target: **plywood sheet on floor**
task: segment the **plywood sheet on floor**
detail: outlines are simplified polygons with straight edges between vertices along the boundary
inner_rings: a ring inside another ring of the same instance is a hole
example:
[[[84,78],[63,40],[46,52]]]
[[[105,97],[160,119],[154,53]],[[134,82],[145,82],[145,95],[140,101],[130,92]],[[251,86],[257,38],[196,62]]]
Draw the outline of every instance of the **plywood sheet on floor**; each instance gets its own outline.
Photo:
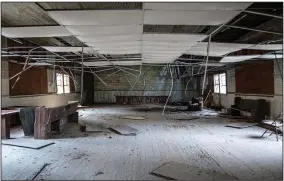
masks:
[[[37,174],[39,174],[46,164],[44,163],[32,163],[28,162],[30,163],[29,165],[21,164],[16,164],[12,165],[9,169],[3,168],[2,169],[2,179],[5,180],[31,180],[36,177]],[[24,165],[26,166],[23,166]]]
[[[109,129],[114,131],[120,134],[125,135],[136,135],[138,131],[138,130],[129,126],[125,125],[114,125],[116,126],[111,126]]]
[[[88,124],[86,124],[86,131],[89,132],[102,132],[106,129],[105,128],[102,124],[90,123]]]
[[[145,117],[135,116],[123,116],[121,117],[120,118],[120,119],[124,119],[137,120],[142,120],[147,119]]]
[[[227,124],[226,127],[230,127],[240,129],[246,128],[257,125],[259,123],[255,123],[243,122],[237,122],[235,123]]]
[[[153,171],[152,174],[158,175],[159,176],[176,180],[236,180],[236,177],[231,176],[225,173],[216,172],[215,170],[205,170],[202,168],[200,168],[184,164],[183,164],[172,162],[168,163],[166,163],[161,166]]]
[[[54,144],[54,142],[53,141],[45,140],[39,140],[32,138],[34,137],[30,137],[28,138],[24,138],[8,139],[2,140],[2,145],[6,145],[20,147],[34,149],[40,149],[48,146]]]

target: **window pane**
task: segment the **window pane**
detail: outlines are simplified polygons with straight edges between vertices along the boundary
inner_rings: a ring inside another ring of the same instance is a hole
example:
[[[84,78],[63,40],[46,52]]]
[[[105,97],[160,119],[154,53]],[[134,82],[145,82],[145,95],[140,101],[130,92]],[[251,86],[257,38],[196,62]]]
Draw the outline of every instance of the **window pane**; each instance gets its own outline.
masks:
[[[64,74],[64,93],[70,93],[70,88],[69,75]]]
[[[219,75],[215,75],[213,76],[214,80],[214,93],[219,93],[220,92],[219,87]]]
[[[63,92],[63,78],[62,80],[63,75],[59,73],[57,73],[56,76],[57,91],[57,94],[62,94]]]
[[[219,89],[219,85],[215,85],[214,88],[214,93],[219,93],[220,92]]]
[[[221,82],[220,80],[221,87],[223,85],[226,85],[226,74],[224,73],[225,74],[220,74],[220,78]]]
[[[221,86],[220,89],[220,93],[225,94],[226,94],[226,86]]]

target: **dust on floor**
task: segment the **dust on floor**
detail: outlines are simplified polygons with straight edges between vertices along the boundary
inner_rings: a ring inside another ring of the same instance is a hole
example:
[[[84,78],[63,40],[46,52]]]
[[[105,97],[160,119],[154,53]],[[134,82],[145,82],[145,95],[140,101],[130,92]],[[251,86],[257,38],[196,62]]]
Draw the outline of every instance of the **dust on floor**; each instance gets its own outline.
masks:
[[[91,180],[102,179],[133,180],[137,179],[150,180],[163,180],[165,179],[150,174],[154,169],[167,162],[175,162],[194,166],[206,170],[214,170],[234,176],[240,179],[282,179],[282,140],[277,142],[274,136],[268,136],[264,138],[259,138],[266,129],[258,127],[251,127],[244,129],[234,129],[224,126],[232,121],[226,118],[214,117],[207,119],[203,118],[187,121],[178,122],[167,118],[167,115],[161,115],[161,111],[153,112],[134,111],[132,107],[120,106],[110,106],[98,107],[88,109],[80,110],[80,123],[93,123],[100,124],[106,127],[122,124],[138,129],[140,133],[135,136],[127,136],[119,135],[110,131],[95,133],[97,132],[80,133],[78,124],[69,123],[66,129],[60,134],[54,135],[51,140],[56,144],[38,150],[34,150],[2,145],[3,179],[23,179],[28,178],[26,174],[31,173],[31,169],[24,170],[34,165],[42,165],[45,163],[51,163],[35,178],[38,180],[42,179],[47,180]],[[120,119],[119,117],[127,115],[147,117],[145,120],[138,120]],[[11,176],[9,173],[16,173],[21,166],[21,174]]]

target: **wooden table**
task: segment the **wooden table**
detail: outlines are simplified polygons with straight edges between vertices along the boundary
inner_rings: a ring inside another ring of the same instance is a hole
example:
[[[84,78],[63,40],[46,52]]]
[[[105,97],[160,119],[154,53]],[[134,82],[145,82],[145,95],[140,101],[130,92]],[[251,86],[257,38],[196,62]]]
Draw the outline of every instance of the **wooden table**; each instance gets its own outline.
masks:
[[[19,110],[1,110],[1,138],[4,139],[9,139],[10,137],[10,116],[13,114],[15,114],[19,112]]]

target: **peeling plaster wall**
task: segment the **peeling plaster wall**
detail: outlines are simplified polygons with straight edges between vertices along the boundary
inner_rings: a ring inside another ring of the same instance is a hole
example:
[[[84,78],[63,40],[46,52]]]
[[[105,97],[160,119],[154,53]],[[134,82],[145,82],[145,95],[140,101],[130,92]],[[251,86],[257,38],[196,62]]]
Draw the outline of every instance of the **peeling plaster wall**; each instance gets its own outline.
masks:
[[[94,91],[94,99],[95,103],[116,103],[116,96],[167,96],[169,95],[172,83],[170,73],[166,67],[148,66],[143,66],[141,76],[139,80],[129,95],[128,93],[132,86],[135,82],[139,74],[139,72],[124,69],[136,75],[136,76],[120,71],[106,78],[105,77],[117,70],[111,71],[102,72],[97,75],[105,81],[105,83],[109,86],[105,86],[95,75]],[[188,90],[186,94],[184,92],[186,83],[189,78],[185,78],[181,79],[175,79],[172,93],[170,101],[172,102],[177,101],[189,101],[191,97],[197,95],[196,88],[196,79],[192,79],[188,86]],[[139,66],[134,67],[130,67],[139,70]]]
[[[283,111],[283,82],[280,75],[279,69],[278,69],[276,61],[274,61],[274,95],[260,95],[242,94],[238,94],[234,91],[236,91],[235,84],[235,69],[227,70],[227,94],[213,94],[213,98],[215,103],[218,104],[219,100],[220,100],[221,105],[226,108],[230,108],[230,106],[234,104],[234,98],[238,96],[244,99],[250,99],[255,100],[260,99],[264,99],[270,103],[270,111],[272,118],[274,118]],[[282,73],[283,71],[283,62],[282,60],[278,60],[281,70]]]

